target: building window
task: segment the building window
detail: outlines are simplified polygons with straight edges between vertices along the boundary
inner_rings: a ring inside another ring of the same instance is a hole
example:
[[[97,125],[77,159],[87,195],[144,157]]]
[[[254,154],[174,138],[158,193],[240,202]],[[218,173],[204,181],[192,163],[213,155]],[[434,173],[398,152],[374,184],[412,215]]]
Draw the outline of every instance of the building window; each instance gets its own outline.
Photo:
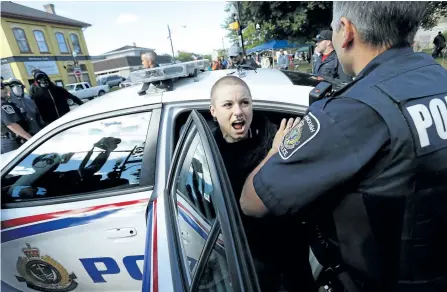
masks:
[[[70,36],[73,47],[75,52],[79,54],[82,54],[82,50],[81,49],[79,39],[77,35],[73,34],[70,35]]]
[[[49,51],[47,43],[43,32],[39,30],[34,30],[33,33],[39,48],[40,53],[49,53]]]
[[[63,53],[69,53],[68,47],[63,33],[58,33],[60,32],[56,33],[55,32],[55,36],[59,47],[60,52]]]
[[[13,33],[17,42],[21,53],[31,53],[30,47],[25,34],[24,30],[20,28],[13,28]]]

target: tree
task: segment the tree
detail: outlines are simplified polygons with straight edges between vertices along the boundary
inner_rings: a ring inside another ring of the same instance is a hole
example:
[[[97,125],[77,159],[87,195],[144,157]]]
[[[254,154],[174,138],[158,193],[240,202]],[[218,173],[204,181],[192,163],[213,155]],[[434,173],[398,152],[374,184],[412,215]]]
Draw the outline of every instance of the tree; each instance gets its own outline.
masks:
[[[427,2],[427,9],[424,17],[421,23],[422,28],[429,30],[436,26],[438,22],[441,17],[446,17],[447,15],[447,2],[445,1],[431,1]]]
[[[263,1],[258,2],[241,2],[240,9],[241,20],[243,24],[250,23],[259,24],[261,29],[266,28],[263,35],[264,40],[279,39],[286,39],[300,41],[304,42],[310,40],[321,30],[330,28],[330,23],[332,19],[332,2],[327,2],[317,1],[307,2]]]

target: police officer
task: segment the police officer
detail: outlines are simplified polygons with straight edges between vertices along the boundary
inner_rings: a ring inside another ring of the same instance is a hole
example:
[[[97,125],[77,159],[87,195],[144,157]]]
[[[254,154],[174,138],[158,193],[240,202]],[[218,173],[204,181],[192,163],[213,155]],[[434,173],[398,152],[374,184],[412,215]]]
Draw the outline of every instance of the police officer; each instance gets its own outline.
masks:
[[[2,108],[1,117],[1,154],[17,149],[20,145],[22,139],[27,140],[31,138],[31,136],[28,132],[28,123],[25,118],[16,105],[8,100],[9,91],[5,84],[2,81],[1,86],[1,110]]]
[[[241,66],[245,65],[244,69],[249,69],[247,70],[254,69],[259,68],[259,67],[253,59],[244,59],[242,53],[242,49],[238,46],[231,46],[228,51],[228,55],[230,59],[230,65],[229,63],[228,69],[236,69],[240,66]]]
[[[447,227],[447,81],[447,71],[426,54],[413,52],[411,44],[425,11],[425,3],[420,2],[343,2],[335,1],[333,7],[333,42],[344,71],[356,79],[332,97],[314,102],[303,119],[293,126],[294,121],[283,122],[268,156],[247,178],[240,199],[241,208],[246,215],[263,216],[270,213],[278,216],[302,212],[318,222],[320,216],[328,219],[320,230],[326,247],[334,251],[330,260],[326,253],[322,263],[336,268],[336,273],[347,291],[414,292],[439,292],[447,290],[447,252],[445,234]]]
[[[24,92],[25,87],[22,82],[17,79],[13,78],[6,81],[8,82],[10,89],[9,100],[17,106],[28,122],[29,129],[29,133],[33,135],[40,131],[44,127],[44,123],[37,108],[36,104],[32,101],[30,96]]]

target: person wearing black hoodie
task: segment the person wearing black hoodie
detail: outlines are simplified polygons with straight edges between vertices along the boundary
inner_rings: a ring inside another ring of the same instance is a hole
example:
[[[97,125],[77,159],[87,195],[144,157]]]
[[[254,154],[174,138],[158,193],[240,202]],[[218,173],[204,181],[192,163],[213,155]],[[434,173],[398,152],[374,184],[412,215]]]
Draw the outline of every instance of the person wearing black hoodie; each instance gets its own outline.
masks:
[[[84,103],[77,97],[68,92],[65,88],[58,86],[51,82],[47,74],[39,70],[34,70],[34,78],[36,85],[33,85],[30,91],[31,98],[33,99],[46,125],[56,120],[70,111],[70,109],[67,100],[72,99],[76,104],[81,105]]]
[[[210,112],[217,124],[213,134],[224,162],[237,203],[239,201],[244,183],[249,174],[257,167],[266,156],[270,149],[280,142],[274,140],[278,130],[277,126],[270,122],[267,117],[259,113],[253,114],[251,93],[246,83],[241,79],[235,76],[227,76],[218,80],[214,85],[211,91],[211,101]],[[281,218],[273,217],[256,218],[247,216],[243,214],[238,203],[240,214],[255,266],[261,291],[266,292],[278,291],[281,287],[281,274],[283,274],[285,287],[289,292],[296,291],[317,291],[309,262],[309,248],[305,235],[299,240],[294,240],[296,236],[291,234],[300,233],[301,221],[296,218]]]

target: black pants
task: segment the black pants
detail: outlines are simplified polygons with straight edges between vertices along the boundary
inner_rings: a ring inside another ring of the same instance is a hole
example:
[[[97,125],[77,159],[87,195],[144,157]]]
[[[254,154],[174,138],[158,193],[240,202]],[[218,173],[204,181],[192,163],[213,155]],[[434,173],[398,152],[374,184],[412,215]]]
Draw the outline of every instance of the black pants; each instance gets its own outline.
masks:
[[[305,230],[295,229],[296,236],[290,236],[279,238],[272,238],[271,243],[271,247],[261,254],[259,250],[252,253],[259,284],[262,292],[275,292],[279,291],[298,292],[317,292],[317,285],[314,280],[311,267],[309,261],[309,246]]]

